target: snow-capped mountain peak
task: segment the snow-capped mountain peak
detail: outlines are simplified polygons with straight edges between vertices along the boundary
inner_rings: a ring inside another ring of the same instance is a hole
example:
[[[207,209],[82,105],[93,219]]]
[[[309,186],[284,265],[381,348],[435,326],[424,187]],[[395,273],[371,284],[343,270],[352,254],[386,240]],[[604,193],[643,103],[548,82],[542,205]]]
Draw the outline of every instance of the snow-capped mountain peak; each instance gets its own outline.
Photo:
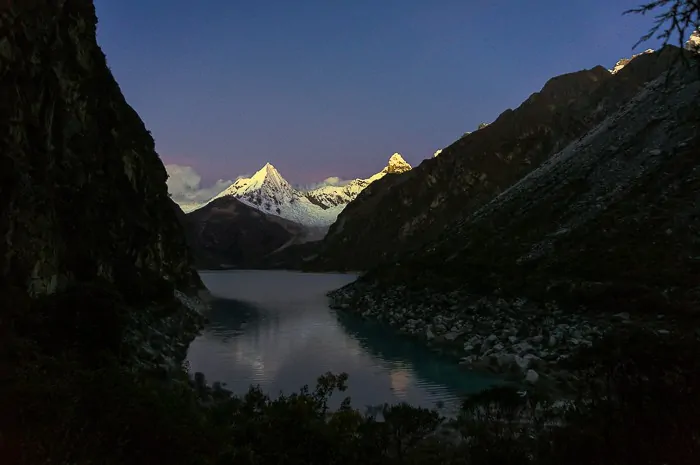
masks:
[[[304,225],[325,227],[330,226],[347,204],[356,198],[359,193],[371,183],[389,174],[404,173],[412,168],[398,152],[389,157],[388,163],[384,169],[367,179],[356,179],[342,185],[326,185],[310,190],[295,189],[283,177],[272,164],[267,163],[250,177],[240,178],[223,191],[214,197],[210,202],[221,197],[233,196],[242,202],[263,212],[278,216]]]
[[[267,184],[276,189],[283,190],[292,189],[290,184],[285,180],[273,165],[268,162],[249,179],[257,186],[260,185]]]
[[[249,178],[238,178],[233,184],[213,198],[212,200],[222,197],[229,196],[233,196],[242,200],[246,199],[256,204],[259,195],[251,195],[262,192],[272,197],[288,197],[293,195],[294,190],[291,186],[270,163],[266,163],[264,166]],[[262,197],[260,202],[263,202]]]
[[[390,174],[401,173],[412,169],[411,165],[407,163],[399,153],[394,153],[389,159],[387,167],[385,168],[386,172]]]
[[[389,159],[388,163],[384,169],[365,180],[369,183],[373,182],[383,177],[387,174],[399,174],[408,171],[412,169],[411,165],[407,163],[399,153],[394,153]]]
[[[386,166],[379,172],[366,179],[355,179],[342,186],[325,186],[306,192],[306,195],[309,200],[323,208],[337,208],[339,205],[343,207],[355,199],[360,192],[373,182],[389,174],[395,174],[402,173],[411,169],[411,167],[403,158],[399,153],[395,153],[390,157]]]

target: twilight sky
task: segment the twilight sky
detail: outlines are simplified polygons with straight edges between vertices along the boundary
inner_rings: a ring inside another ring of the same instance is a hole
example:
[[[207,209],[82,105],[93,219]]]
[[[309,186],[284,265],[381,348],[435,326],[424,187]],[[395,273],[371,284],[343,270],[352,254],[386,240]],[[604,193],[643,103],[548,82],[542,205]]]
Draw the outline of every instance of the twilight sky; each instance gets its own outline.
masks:
[[[156,139],[157,148],[165,163],[187,166],[202,176],[201,187],[254,172],[269,160],[292,183],[311,183],[332,176],[347,178],[368,176],[382,168],[391,154],[397,150],[414,166],[483,121],[490,122],[507,108],[515,108],[553,76],[601,64],[610,68],[618,59],[632,55],[632,45],[648,29],[650,18],[620,15],[624,10],[639,5],[640,0],[191,0],[95,0],[99,19],[98,38],[111,68],[130,104],[137,110]],[[659,45],[652,42],[638,46],[635,52]]]

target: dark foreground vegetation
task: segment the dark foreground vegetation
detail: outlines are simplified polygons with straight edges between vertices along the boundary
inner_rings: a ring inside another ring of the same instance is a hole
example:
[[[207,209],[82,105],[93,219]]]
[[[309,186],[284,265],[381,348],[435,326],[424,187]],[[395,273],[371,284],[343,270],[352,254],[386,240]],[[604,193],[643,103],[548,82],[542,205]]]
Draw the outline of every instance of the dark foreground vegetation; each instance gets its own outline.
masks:
[[[234,396],[216,383],[209,387],[200,372],[190,378],[184,368],[170,372],[147,371],[135,374],[118,342],[108,350],[100,350],[119,327],[118,321],[95,321],[73,311],[76,331],[68,335],[73,343],[68,346],[57,331],[45,331],[40,308],[33,310],[31,322],[15,314],[13,337],[6,340],[0,387],[0,456],[3,464],[475,464],[653,464],[682,465],[700,463],[700,338],[693,332],[675,337],[644,332],[620,333],[571,358],[568,367],[580,382],[578,391],[567,402],[555,401],[536,391],[520,392],[514,387],[502,386],[465,399],[459,418],[447,421],[436,412],[402,404],[384,407],[384,422],[358,412],[347,398],[333,413],[329,408],[329,396],[346,387],[347,375],[324,374],[314,389],[303,388],[297,393],[272,399],[255,387],[243,396]],[[58,309],[65,318],[72,310]]]

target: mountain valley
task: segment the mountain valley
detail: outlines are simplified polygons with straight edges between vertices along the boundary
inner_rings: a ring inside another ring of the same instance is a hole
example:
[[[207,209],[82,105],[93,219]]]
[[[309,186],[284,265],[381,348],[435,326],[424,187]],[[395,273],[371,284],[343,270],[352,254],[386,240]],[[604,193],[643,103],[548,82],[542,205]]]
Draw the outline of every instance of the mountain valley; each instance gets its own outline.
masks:
[[[601,67],[554,78],[515,110],[507,110],[491,124],[480,127],[406,173],[374,183],[344,209],[323,240],[289,247],[258,262],[257,267],[365,271],[361,279],[331,294],[335,308],[382,321],[433,346],[453,352],[467,366],[531,378],[542,376],[564,387],[570,380],[555,368],[579,348],[588,346],[605,334],[638,326],[656,329],[661,335],[684,330],[671,315],[692,315],[699,304],[698,246],[699,167],[693,153],[699,149],[700,91],[692,70],[677,65],[681,49],[670,46],[620,61],[611,71]],[[532,323],[523,323],[517,314],[527,314]],[[684,56],[693,64],[697,55]]]
[[[555,36],[554,13],[542,7],[530,16],[498,7],[498,16],[468,5],[453,10],[406,3],[399,12],[382,4],[327,5],[312,12],[241,4],[230,9],[120,2],[118,11],[92,0],[25,1],[0,1],[0,337],[0,456],[5,464],[398,465],[554,465],[689,465],[700,461],[700,199],[700,33],[694,31],[683,47],[671,46],[659,23],[687,32],[700,26],[698,2],[673,0],[669,16],[657,15],[654,47],[620,60],[615,50],[598,66],[551,77],[517,107],[496,114],[481,114],[479,71],[486,70],[494,88],[520,85],[547,64],[538,59],[563,47],[574,66],[590,66],[591,39],[618,24],[586,15],[586,40],[552,44],[535,36],[541,48],[503,58],[513,42],[492,40],[485,55],[472,40],[469,60],[452,55],[455,31],[479,38],[466,12],[492,27],[509,18],[531,35],[544,17]],[[415,168],[395,152],[380,171],[368,177],[305,188],[290,184],[270,162],[250,176],[202,187],[194,165],[210,179],[230,148],[260,163],[258,150],[302,158],[313,148],[333,144],[339,154],[358,153],[356,147],[405,147],[427,155]],[[164,161],[184,163],[179,192],[172,191]],[[491,71],[496,61],[523,60],[503,81]],[[444,134],[454,134],[454,142],[434,152]],[[436,73],[433,54],[450,65]],[[165,154],[134,108],[140,108]]]
[[[339,213],[367,187],[388,175],[396,175],[409,171],[412,167],[397,152],[389,158],[386,168],[366,179],[356,179],[338,186],[328,185],[308,190],[294,189],[269,162],[250,178],[241,178],[203,205],[190,210],[181,220],[187,232],[188,242],[193,251],[198,268],[275,267],[281,253],[289,247],[322,240]]]

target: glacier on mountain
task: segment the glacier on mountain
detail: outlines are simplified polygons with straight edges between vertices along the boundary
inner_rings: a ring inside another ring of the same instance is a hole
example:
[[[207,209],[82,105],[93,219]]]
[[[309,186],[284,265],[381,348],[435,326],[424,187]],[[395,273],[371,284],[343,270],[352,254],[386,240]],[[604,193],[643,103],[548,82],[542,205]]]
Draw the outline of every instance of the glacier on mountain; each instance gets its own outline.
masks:
[[[203,205],[223,197],[232,196],[244,203],[265,213],[278,216],[306,226],[328,227],[335,221],[339,213],[364,189],[373,182],[389,174],[396,174],[408,171],[412,168],[399,153],[394,153],[389,159],[387,166],[381,171],[365,179],[355,179],[341,185],[326,185],[310,190],[297,189],[287,182],[272,164],[267,163],[250,178],[240,178]]]

